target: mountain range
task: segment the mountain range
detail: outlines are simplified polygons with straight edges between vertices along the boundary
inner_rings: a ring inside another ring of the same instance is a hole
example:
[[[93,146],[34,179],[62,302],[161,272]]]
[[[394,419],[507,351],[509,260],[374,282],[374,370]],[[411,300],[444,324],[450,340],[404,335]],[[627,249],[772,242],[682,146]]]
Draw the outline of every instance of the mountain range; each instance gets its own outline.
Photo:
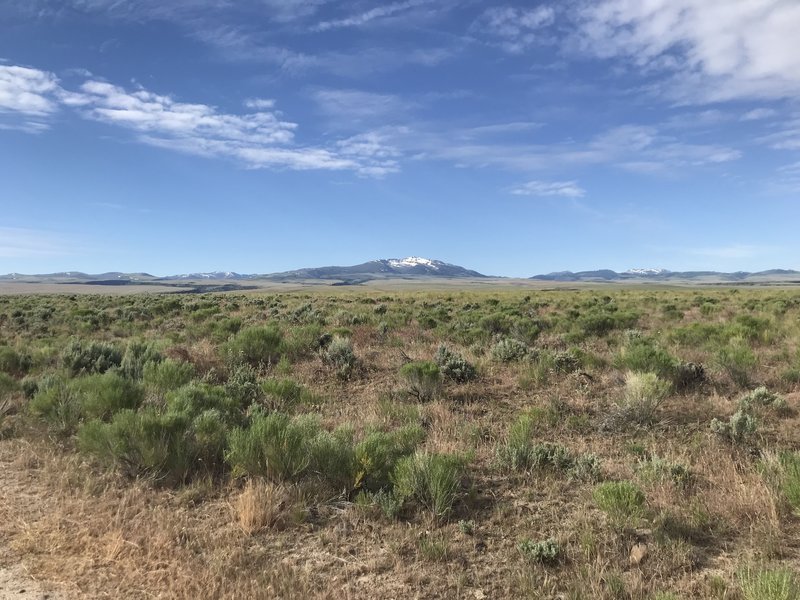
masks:
[[[491,277],[469,269],[442,261],[412,256],[398,259],[379,259],[352,266],[335,266],[308,268],[269,274],[243,274],[229,271],[199,272],[165,276],[157,276],[146,273],[109,272],[98,274],[89,274],[81,272],[62,272],[46,274],[26,275],[15,273],[0,276],[0,281],[39,283],[73,283],[115,285],[144,284],[179,282],[232,282],[261,280],[284,282],[324,281],[336,285],[352,285],[378,279],[461,278],[487,278]],[[741,272],[693,271],[677,272],[664,269],[638,268],[621,272],[605,269],[579,272],[563,271],[532,276],[528,279],[546,282],[655,282],[738,283],[800,280],[800,271],[777,269],[755,272]]]

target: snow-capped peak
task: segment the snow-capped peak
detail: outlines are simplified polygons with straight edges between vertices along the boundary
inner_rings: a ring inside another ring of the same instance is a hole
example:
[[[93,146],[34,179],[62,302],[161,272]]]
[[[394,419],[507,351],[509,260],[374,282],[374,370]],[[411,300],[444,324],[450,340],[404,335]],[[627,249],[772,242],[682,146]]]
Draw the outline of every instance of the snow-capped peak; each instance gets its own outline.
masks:
[[[626,274],[637,275],[657,275],[667,273],[668,271],[667,269],[659,268],[633,268],[635,269],[630,269],[625,272]]]
[[[423,266],[438,270],[439,266],[438,261],[434,261],[426,258],[410,256],[402,259],[390,259],[387,261],[390,267],[397,268],[408,267]]]

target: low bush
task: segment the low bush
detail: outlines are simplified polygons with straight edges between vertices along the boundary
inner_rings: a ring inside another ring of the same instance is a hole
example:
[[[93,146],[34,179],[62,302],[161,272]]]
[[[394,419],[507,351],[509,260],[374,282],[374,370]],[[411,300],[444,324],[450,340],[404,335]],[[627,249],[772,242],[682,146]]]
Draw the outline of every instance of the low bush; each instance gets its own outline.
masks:
[[[212,415],[200,413],[197,418],[197,430],[193,429],[193,420],[187,414],[163,413],[150,406],[139,411],[125,410],[118,413],[107,423],[97,420],[87,422],[78,432],[78,448],[109,466],[115,466],[130,476],[147,476],[169,483],[181,483],[198,471],[208,472],[219,468],[219,446],[223,424]]]
[[[734,383],[740,387],[747,387],[750,381],[750,372],[756,365],[756,359],[754,354],[747,342],[743,337],[734,337],[724,346],[718,349],[715,355],[715,360],[716,364]]]
[[[391,483],[390,476],[398,461],[402,458],[411,454],[426,436],[424,430],[417,425],[409,425],[391,432],[374,431],[368,434],[354,447],[355,466],[354,487],[374,492],[388,488]]]
[[[634,524],[644,516],[646,499],[642,490],[632,483],[627,481],[601,483],[594,488],[593,498],[598,507],[607,514],[616,527],[626,527]]]
[[[170,359],[166,359],[159,362],[149,362],[144,365],[142,371],[142,381],[146,388],[151,389],[162,394],[179,388],[187,384],[196,377],[196,371],[193,364]]]
[[[31,367],[32,360],[30,356],[26,354],[22,354],[7,346],[0,346],[0,373],[4,373],[11,376],[19,377],[25,375]]]
[[[241,330],[225,346],[226,353],[230,361],[234,363],[245,363],[256,368],[264,368],[276,363],[280,358],[284,348],[283,341],[283,334],[276,326],[267,326],[263,327],[254,327]]]
[[[407,392],[421,402],[432,400],[439,393],[441,386],[441,376],[439,368],[436,363],[425,361],[416,361],[407,363],[400,368],[400,376],[404,381],[407,387]]]
[[[476,368],[459,354],[452,351],[446,346],[442,344],[438,347],[435,360],[440,370],[442,377],[457,383],[464,383],[473,380],[477,377],[477,372]]]
[[[463,457],[453,455],[418,452],[399,460],[392,474],[393,490],[395,497],[404,501],[413,501],[425,507],[438,519],[445,519],[451,512],[458,496],[467,463]]]
[[[260,383],[262,401],[266,406],[272,410],[286,412],[290,411],[299,404],[314,404],[319,402],[319,398],[307,388],[290,379],[268,379]]]
[[[119,367],[122,361],[122,354],[118,348],[105,342],[83,341],[79,339],[73,339],[64,350],[62,354],[62,363],[72,376],[95,373],[103,373],[115,367]]]
[[[716,434],[735,444],[742,444],[748,441],[755,433],[757,429],[757,420],[745,410],[739,409],[726,422],[716,418],[712,419],[710,426],[711,430]]]
[[[141,341],[130,341],[127,346],[121,361],[120,365],[122,373],[127,377],[136,380],[142,379],[144,371],[145,365],[152,363],[157,363],[161,361],[163,357],[154,344]]]
[[[643,373],[627,372],[625,379],[625,387],[622,399],[612,409],[603,422],[604,427],[608,429],[622,429],[632,425],[647,426],[653,424],[659,407],[669,394],[672,388],[670,383],[660,379],[655,373]]]
[[[527,345],[520,341],[513,338],[504,338],[495,343],[491,349],[491,354],[493,359],[499,362],[507,363],[520,361],[526,357],[529,350]]]
[[[358,361],[351,342],[349,338],[338,336],[333,336],[329,343],[321,350],[321,355],[323,362],[334,370],[338,378],[345,380],[349,379],[355,371]]]
[[[550,565],[557,563],[562,553],[561,548],[557,541],[551,538],[546,540],[535,542],[529,539],[523,540],[516,546],[525,559],[532,562],[540,563]]]

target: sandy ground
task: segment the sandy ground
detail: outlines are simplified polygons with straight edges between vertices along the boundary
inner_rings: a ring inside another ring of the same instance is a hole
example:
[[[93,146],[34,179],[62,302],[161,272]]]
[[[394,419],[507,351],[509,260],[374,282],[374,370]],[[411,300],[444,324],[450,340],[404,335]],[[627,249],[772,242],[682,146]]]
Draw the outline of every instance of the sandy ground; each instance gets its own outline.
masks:
[[[20,566],[6,568],[0,568],[0,600],[64,600],[66,597],[52,591],[48,589],[28,576]]]

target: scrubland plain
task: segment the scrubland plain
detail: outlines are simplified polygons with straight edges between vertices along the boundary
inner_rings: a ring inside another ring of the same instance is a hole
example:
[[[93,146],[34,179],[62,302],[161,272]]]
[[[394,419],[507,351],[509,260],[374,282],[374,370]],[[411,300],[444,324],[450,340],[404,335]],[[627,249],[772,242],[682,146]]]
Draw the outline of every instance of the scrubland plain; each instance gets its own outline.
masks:
[[[0,541],[0,568],[14,569],[65,598],[476,598],[659,599],[690,598],[764,600],[800,598],[798,538],[800,502],[800,291],[793,289],[608,289],[595,290],[363,290],[197,295],[0,295]]]

